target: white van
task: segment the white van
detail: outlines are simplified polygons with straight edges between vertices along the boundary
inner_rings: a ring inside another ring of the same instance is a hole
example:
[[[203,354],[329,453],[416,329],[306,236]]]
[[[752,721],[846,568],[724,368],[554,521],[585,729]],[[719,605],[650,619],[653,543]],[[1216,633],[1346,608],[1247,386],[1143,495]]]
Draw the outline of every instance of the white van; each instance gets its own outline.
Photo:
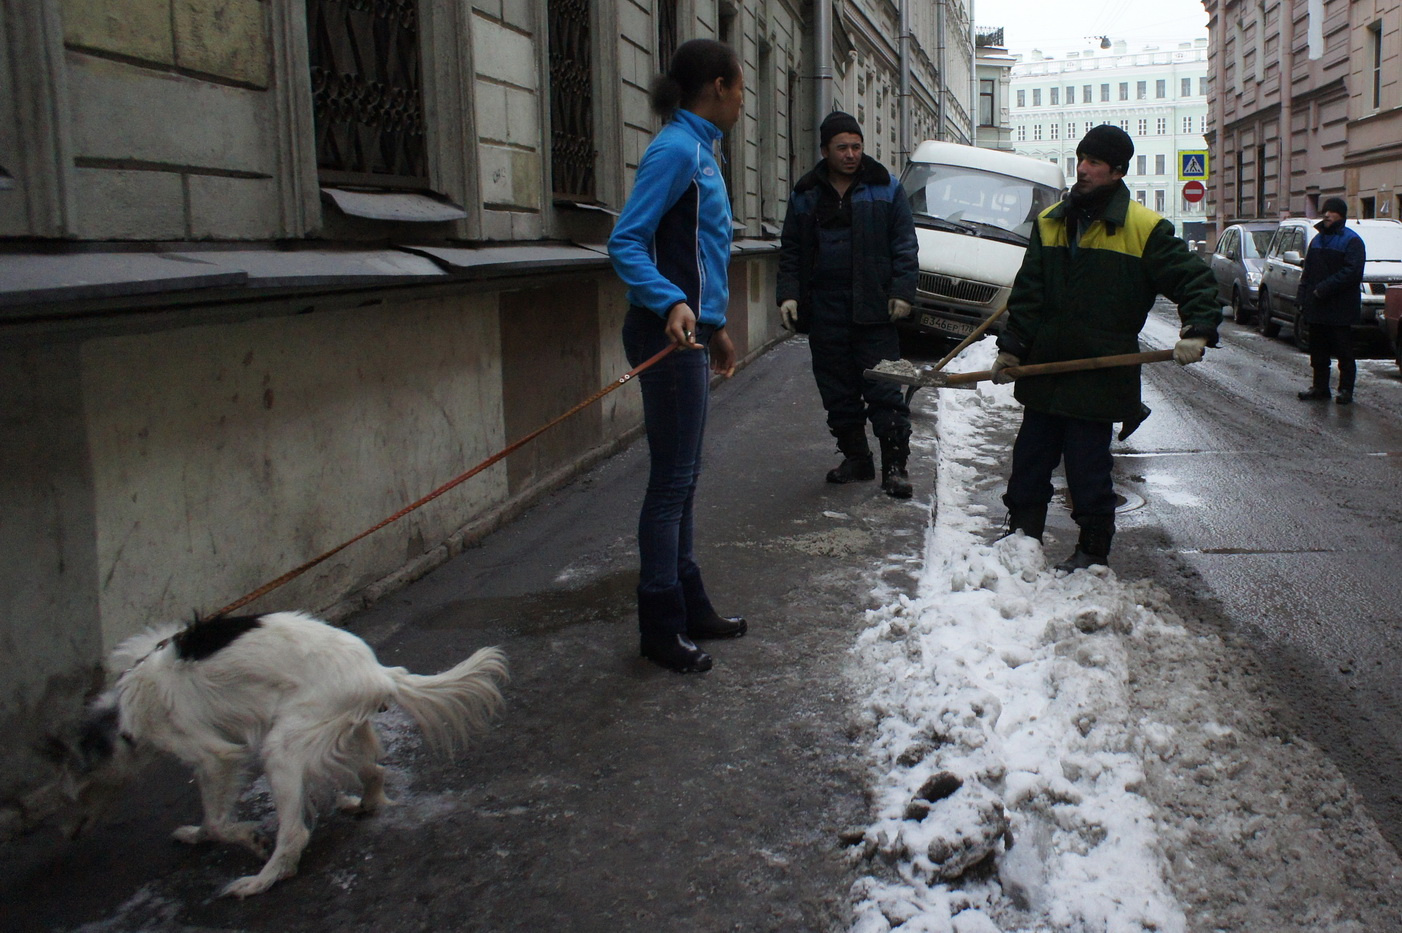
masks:
[[[905,328],[945,338],[963,338],[1007,302],[1015,275],[1019,269],[1037,216],[1064,196],[1064,171],[1056,164],[1010,153],[945,142],[925,141],[918,146],[902,174],[902,184],[911,206],[919,242],[919,277],[914,312],[901,323]],[[990,329],[1000,330],[1002,319]]]

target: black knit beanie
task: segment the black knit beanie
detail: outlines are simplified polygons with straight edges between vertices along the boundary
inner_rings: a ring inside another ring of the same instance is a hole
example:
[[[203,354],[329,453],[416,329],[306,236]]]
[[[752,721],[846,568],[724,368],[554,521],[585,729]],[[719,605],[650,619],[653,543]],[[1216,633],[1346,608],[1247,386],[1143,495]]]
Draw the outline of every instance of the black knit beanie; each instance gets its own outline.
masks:
[[[858,122],[854,117],[847,113],[839,111],[834,111],[825,118],[820,127],[820,144],[825,147],[834,136],[844,133],[853,133],[864,139],[864,135]]]
[[[1348,215],[1348,207],[1347,203],[1344,199],[1337,197],[1330,197],[1323,202],[1322,209],[1323,212],[1335,212],[1345,219]]]
[[[1090,130],[1077,145],[1077,155],[1089,156],[1104,162],[1121,173],[1127,173],[1130,160],[1134,153],[1134,145],[1129,135],[1120,127],[1110,124],[1101,124]]]

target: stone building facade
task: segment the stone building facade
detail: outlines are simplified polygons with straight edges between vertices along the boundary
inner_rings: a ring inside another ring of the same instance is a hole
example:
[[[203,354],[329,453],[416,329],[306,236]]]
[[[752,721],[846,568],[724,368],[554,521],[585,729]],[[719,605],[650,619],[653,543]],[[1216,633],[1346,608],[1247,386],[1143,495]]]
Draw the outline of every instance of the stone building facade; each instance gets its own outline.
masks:
[[[736,221],[729,331],[743,362],[783,337],[772,303],[776,238],[791,183],[815,162],[820,99],[863,115],[873,151],[899,169],[904,111],[912,133],[967,137],[972,46],[966,2],[744,0],[0,0],[0,422],[6,507],[0,513],[0,724],[14,739],[0,761],[0,796],[36,776],[29,740],[74,714],[108,648],[144,627],[214,611],[363,530],[570,408],[628,369],[617,337],[627,306],[603,248],[645,146],[659,126],[646,105],[649,82],[681,40],[718,36],[739,50],[748,80],[744,117],[725,144]],[[627,385],[468,481],[245,609],[305,608],[338,618],[432,568],[641,431],[640,399]],[[825,44],[818,43],[819,13],[831,14]]]
[[[1402,207],[1402,2],[1395,0],[1203,0],[1210,17],[1212,97],[1208,139],[1220,166],[1212,191],[1217,227],[1242,219],[1277,219],[1284,216],[1318,216],[1320,202],[1331,196],[1345,197],[1354,216],[1398,218]]]

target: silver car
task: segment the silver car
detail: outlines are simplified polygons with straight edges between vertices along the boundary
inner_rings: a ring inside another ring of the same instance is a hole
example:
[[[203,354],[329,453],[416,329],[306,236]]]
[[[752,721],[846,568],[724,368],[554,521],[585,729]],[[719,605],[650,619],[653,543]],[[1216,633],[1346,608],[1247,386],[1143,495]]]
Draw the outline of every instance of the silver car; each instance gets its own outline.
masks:
[[[1258,307],[1258,291],[1262,275],[1263,256],[1277,226],[1276,222],[1245,222],[1228,226],[1219,239],[1209,262],[1217,284],[1220,303],[1231,306],[1234,320],[1239,324],[1250,323]]]

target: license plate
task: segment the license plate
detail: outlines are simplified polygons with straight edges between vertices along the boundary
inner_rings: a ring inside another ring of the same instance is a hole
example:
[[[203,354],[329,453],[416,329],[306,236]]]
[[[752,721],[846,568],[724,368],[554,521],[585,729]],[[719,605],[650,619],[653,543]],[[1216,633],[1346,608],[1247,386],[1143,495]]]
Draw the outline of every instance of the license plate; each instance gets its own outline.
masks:
[[[962,337],[970,335],[975,330],[975,325],[945,319],[928,314],[922,314],[920,320],[922,326],[937,329],[949,334]]]

